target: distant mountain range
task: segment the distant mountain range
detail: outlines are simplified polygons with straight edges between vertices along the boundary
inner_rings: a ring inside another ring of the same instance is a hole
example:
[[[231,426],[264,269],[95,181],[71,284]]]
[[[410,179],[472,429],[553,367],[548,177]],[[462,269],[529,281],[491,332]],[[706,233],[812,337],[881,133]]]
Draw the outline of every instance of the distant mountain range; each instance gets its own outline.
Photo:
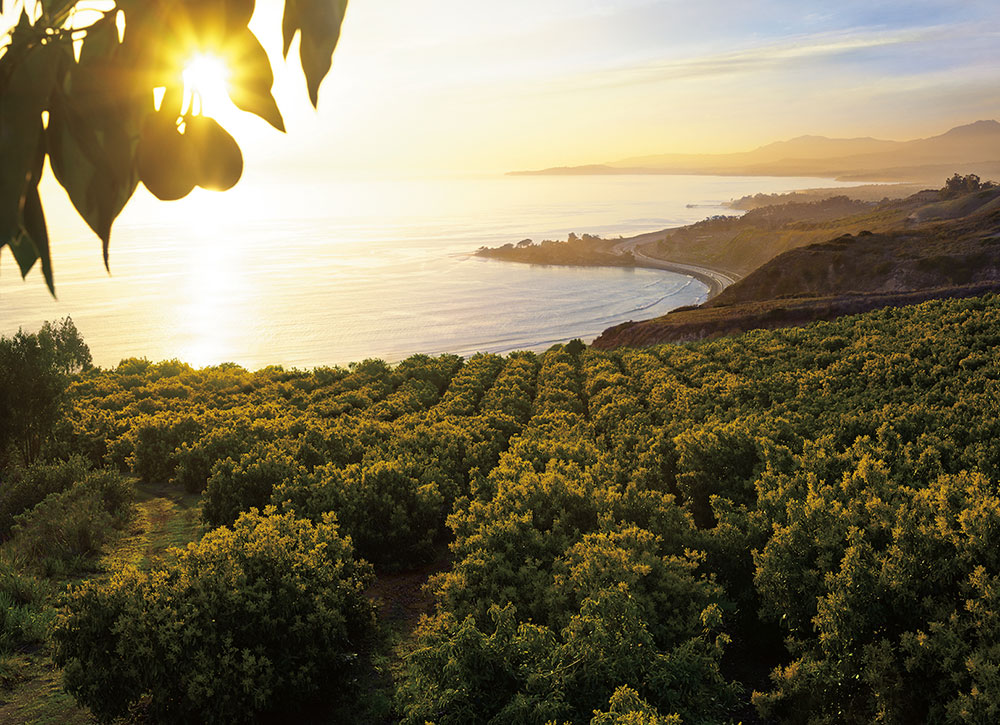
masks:
[[[769,144],[747,152],[724,154],[668,154],[634,157],[610,163],[510,172],[514,175],[668,174],[775,176],[811,176],[849,180],[933,182],[937,185],[953,173],[976,173],[985,178],[1000,176],[1000,124],[995,120],[982,120],[954,128],[938,136],[908,141],[881,140],[868,137],[845,139],[805,136]]]

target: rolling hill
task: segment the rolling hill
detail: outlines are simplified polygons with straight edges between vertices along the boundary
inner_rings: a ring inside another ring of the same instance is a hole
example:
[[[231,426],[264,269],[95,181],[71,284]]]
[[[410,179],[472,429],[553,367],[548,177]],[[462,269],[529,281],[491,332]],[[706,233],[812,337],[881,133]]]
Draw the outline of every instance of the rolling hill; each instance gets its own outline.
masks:
[[[937,136],[907,141],[881,140],[867,137],[844,139],[815,136],[805,136],[769,144],[747,152],[724,154],[665,154],[633,157],[601,164],[512,172],[517,175],[554,174],[670,174],[775,176],[812,176],[850,180],[936,181],[955,171],[978,174],[983,177],[996,176],[1000,170],[1000,123],[995,120],[981,120],[953,128]]]
[[[865,229],[784,251],[698,308],[682,308],[653,320],[625,323],[607,330],[592,344],[601,349],[713,338],[757,328],[770,329],[798,325],[891,306],[911,304],[934,298],[973,296],[1000,289],[1000,189],[994,187],[952,197],[948,192],[922,192],[900,202],[887,202],[866,215],[871,221],[899,220],[876,231]],[[857,222],[862,214],[842,220],[846,226]]]

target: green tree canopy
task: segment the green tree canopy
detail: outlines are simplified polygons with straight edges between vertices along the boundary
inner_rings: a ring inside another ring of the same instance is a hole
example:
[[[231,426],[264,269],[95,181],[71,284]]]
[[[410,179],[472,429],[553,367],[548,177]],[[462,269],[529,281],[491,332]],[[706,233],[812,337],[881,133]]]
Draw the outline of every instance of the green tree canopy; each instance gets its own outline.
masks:
[[[318,523],[277,514],[273,507],[244,514],[231,527],[217,528],[184,550],[174,550],[175,559],[146,572],[127,567],[106,582],[91,580],[66,596],[66,609],[55,630],[56,661],[65,668],[66,688],[104,722],[143,709],[153,723],[229,723],[258,721],[267,712],[295,712],[319,696],[329,701],[349,697],[360,653],[374,635],[374,607],[362,593],[371,580],[370,567],[354,559],[350,540],[340,536],[332,514]]]
[[[10,338],[0,336],[0,457],[13,446],[17,448],[24,463],[29,464],[37,458],[43,441],[58,418],[61,399],[70,375],[92,367],[91,354],[71,318],[68,317],[57,323],[46,322],[38,333],[30,334],[20,331]]]

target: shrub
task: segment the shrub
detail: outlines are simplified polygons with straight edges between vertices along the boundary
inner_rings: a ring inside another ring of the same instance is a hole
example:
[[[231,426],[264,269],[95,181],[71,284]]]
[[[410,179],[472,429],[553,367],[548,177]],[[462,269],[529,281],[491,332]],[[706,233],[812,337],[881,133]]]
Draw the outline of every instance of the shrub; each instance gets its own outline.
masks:
[[[720,675],[719,663],[725,638],[713,638],[709,630],[718,624],[718,608],[707,608],[703,614],[704,631],[669,650],[659,650],[625,584],[585,599],[579,611],[559,634],[547,627],[528,622],[518,623],[513,606],[492,605],[482,627],[470,616],[461,621],[445,610],[423,621],[417,632],[417,646],[407,657],[404,678],[398,690],[404,724],[411,725],[433,721],[439,725],[512,722],[585,722],[604,704],[624,685],[635,689],[651,709],[678,713],[689,722],[722,722],[736,692]]]
[[[342,469],[331,466],[317,469],[315,475],[291,482],[275,491],[274,502],[294,510],[300,515],[318,519],[326,512],[333,510],[345,532],[350,535],[360,556],[385,569],[397,569],[429,558],[434,540],[444,529],[444,500],[435,482],[423,484],[415,477],[417,472],[400,460],[378,461],[368,467],[353,465]]]
[[[617,689],[609,700],[609,711],[596,711],[590,725],[681,725],[680,716],[675,714],[664,716],[639,696],[638,692],[627,686],[622,686]]]
[[[215,463],[204,494],[203,519],[211,526],[220,526],[233,523],[241,513],[254,507],[261,508],[270,502],[273,489],[279,484],[300,474],[304,471],[288,453],[272,445],[261,444],[240,458],[239,463],[230,458]]]
[[[190,493],[199,493],[205,489],[213,468],[218,461],[227,458],[240,458],[252,445],[247,443],[250,433],[241,427],[234,430],[218,429],[212,431],[204,437],[192,443],[182,443],[175,453],[176,467],[172,482]]]
[[[81,456],[72,456],[68,460],[45,464],[35,464],[28,467],[4,480],[0,492],[0,537],[9,538],[14,522],[14,517],[32,508],[50,494],[65,491],[84,478],[91,467]]]
[[[82,482],[80,486],[95,493],[100,498],[103,508],[112,518],[113,525],[117,528],[121,528],[131,517],[133,511],[132,506],[135,495],[134,480],[114,470],[106,469],[89,473]]]
[[[315,447],[324,448],[324,441],[320,431],[310,429],[302,436],[297,444],[290,444],[291,433],[285,421],[246,418],[242,415],[227,414],[206,425],[204,434],[194,440],[181,443],[172,455],[176,465],[171,483],[184,488],[188,493],[199,493],[204,491],[215,464],[227,458],[237,461],[257,446],[263,446],[278,439],[288,441],[290,450],[300,462],[316,455]]]
[[[405,677],[396,691],[403,725],[421,725],[430,721],[442,725],[484,725],[490,722],[565,722],[566,704],[551,700],[546,681],[537,682],[531,693],[526,693],[526,680],[534,672],[549,665],[557,645],[556,637],[549,629],[531,624],[517,625],[513,606],[500,607],[494,603],[488,612],[491,626],[479,628],[471,616],[460,621],[447,611],[423,620],[417,632],[418,646],[407,656]]]
[[[667,648],[676,646],[701,632],[701,613],[722,595],[717,587],[696,573],[702,557],[696,552],[685,550],[683,556],[661,556],[662,541],[649,532],[633,526],[622,531],[590,533],[569,548],[554,566],[554,621],[559,623],[558,614],[564,616],[578,609],[585,599],[624,583],[628,588],[630,598],[639,608],[649,623],[648,628],[658,647]]]
[[[54,611],[45,605],[46,589],[39,580],[24,575],[16,571],[8,560],[0,560],[0,653],[8,653],[15,649],[26,645],[44,642]]]
[[[243,514],[232,527],[220,527],[179,553],[176,562],[145,574],[129,567],[106,583],[87,582],[69,594],[54,631],[55,659],[65,670],[66,689],[103,721],[127,715],[141,705],[152,722],[232,723],[253,721],[266,712],[293,710],[311,702],[322,693],[345,693],[360,653],[374,631],[373,608],[362,592],[371,579],[369,568],[354,561],[350,540],[340,537],[332,515],[317,524],[270,509]]]
[[[750,432],[737,423],[721,427],[706,427],[685,431],[674,440],[678,453],[676,483],[699,527],[714,527],[715,521],[709,502],[712,495],[724,496],[738,503],[752,503],[753,480],[761,464],[761,457],[758,444]]]
[[[100,554],[104,545],[112,536],[116,528],[121,528],[130,516],[133,493],[129,480],[116,472],[103,471],[90,474],[84,481],[64,491],[51,494],[30,510],[15,517],[11,547],[16,558],[33,567],[39,567],[48,574],[75,569],[86,559]]]
[[[978,473],[947,475],[919,491],[898,485],[887,476],[884,464],[865,459],[836,485],[813,482],[801,501],[788,500],[789,523],[775,528],[775,535],[756,559],[763,614],[778,619],[783,607],[790,611],[789,645],[799,656],[771,674],[775,690],[754,696],[763,715],[797,722],[995,722],[1000,711],[1000,689],[996,667],[1000,629],[1000,580],[996,575],[1000,562],[995,533],[1000,529],[1000,510],[995,483]],[[793,597],[812,604],[805,612],[787,605]]]
[[[135,475],[145,482],[164,482],[170,480],[174,475],[177,463],[177,450],[183,443],[192,441],[198,437],[202,431],[202,426],[195,419],[187,417],[176,419],[165,416],[155,416],[147,419],[131,433],[132,451],[126,461]]]
[[[632,597],[625,584],[598,592],[584,600],[578,613],[562,632],[563,645],[560,649],[554,672],[558,689],[579,713],[592,713],[612,695],[616,687],[625,684],[637,689],[642,697],[663,712],[676,712],[687,722],[722,722],[733,703],[736,689],[723,678],[719,668],[723,647],[729,641],[724,635],[712,636],[721,624],[719,608],[711,604],[701,614],[703,631],[671,648],[659,649],[656,645],[640,606]]]

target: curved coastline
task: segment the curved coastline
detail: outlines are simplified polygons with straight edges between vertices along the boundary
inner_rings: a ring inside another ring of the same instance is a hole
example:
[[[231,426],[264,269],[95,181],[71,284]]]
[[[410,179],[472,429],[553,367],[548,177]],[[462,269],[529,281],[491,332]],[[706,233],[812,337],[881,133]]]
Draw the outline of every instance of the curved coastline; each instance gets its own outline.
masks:
[[[707,299],[712,299],[740,278],[738,274],[704,266],[678,262],[653,256],[647,253],[647,249],[677,227],[673,227],[652,232],[648,232],[617,241],[608,250],[612,255],[619,256],[631,251],[635,264],[620,266],[626,269],[630,267],[656,269],[690,277],[704,284],[708,288]],[[488,255],[480,255],[487,259],[525,264],[539,264],[539,262],[513,258],[499,258]],[[575,263],[546,262],[545,264],[556,266],[614,266],[582,262]]]
[[[653,243],[651,241],[638,242],[626,249],[631,250],[636,261],[636,266],[659,269],[689,276],[705,284],[708,288],[707,299],[711,299],[719,294],[727,287],[735,282],[739,277],[733,273],[710,268],[704,266],[681,263],[650,256],[643,251],[644,247]]]
[[[734,273],[698,265],[676,262],[649,255],[646,250],[664,237],[668,233],[678,228],[673,227],[657,231],[642,234],[619,241],[610,250],[616,254],[622,254],[628,251],[632,252],[637,266],[659,269],[693,277],[708,287],[707,299],[712,299],[741,277]]]

